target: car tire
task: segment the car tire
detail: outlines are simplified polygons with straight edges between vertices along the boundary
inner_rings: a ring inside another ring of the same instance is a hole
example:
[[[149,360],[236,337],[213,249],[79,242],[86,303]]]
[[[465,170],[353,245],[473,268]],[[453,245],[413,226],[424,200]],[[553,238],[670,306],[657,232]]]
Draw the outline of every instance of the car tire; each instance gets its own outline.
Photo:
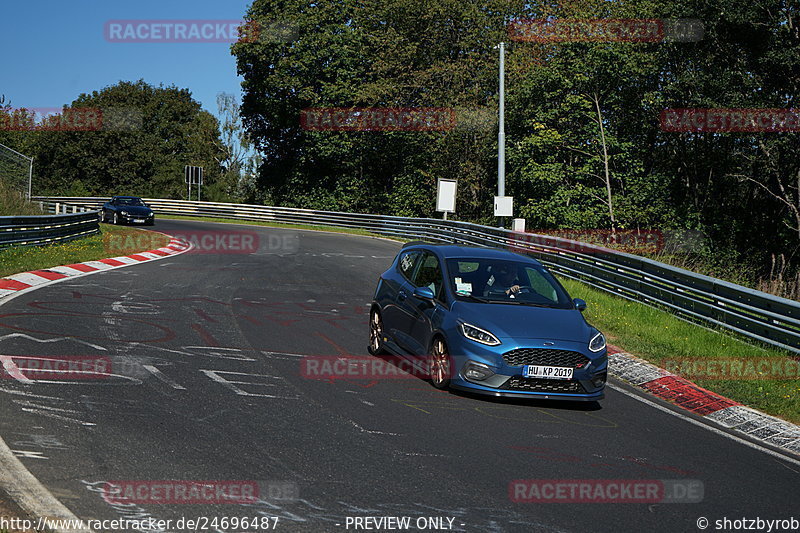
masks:
[[[445,389],[449,387],[452,365],[450,355],[445,342],[441,337],[435,337],[428,354],[428,377],[434,387],[438,389]]]
[[[114,212],[113,215],[113,223],[114,225],[118,225],[119,223],[119,217],[117,212]]]
[[[372,355],[381,355],[386,353],[386,352],[383,346],[383,340],[384,332],[382,318],[379,309],[373,309],[370,314],[370,341],[368,347],[368,352]]]

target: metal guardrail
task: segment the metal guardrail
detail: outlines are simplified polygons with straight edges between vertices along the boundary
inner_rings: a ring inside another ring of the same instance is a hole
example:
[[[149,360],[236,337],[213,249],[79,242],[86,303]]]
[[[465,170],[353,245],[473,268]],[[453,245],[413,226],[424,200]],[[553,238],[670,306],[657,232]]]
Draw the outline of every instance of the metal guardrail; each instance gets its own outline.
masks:
[[[376,234],[408,240],[420,239],[435,242],[506,248],[535,257],[556,273],[628,299],[668,309],[677,316],[702,324],[719,326],[756,340],[800,354],[800,303],[692,272],[652,260],[611,249],[552,236],[523,233],[464,222],[324,211],[253,205],[159,199],[144,199],[157,214],[267,221],[286,224],[320,225],[362,229]],[[62,207],[97,209],[107,198],[85,197],[34,197],[54,210]]]
[[[100,233],[98,211],[90,211],[73,214],[63,214],[28,216],[10,216],[0,217],[0,248],[15,246],[33,246],[67,241]]]

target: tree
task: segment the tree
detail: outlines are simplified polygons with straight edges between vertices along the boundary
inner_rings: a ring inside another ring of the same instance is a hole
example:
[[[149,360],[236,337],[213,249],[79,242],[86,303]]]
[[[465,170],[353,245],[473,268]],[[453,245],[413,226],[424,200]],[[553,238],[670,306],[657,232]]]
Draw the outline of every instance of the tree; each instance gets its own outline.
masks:
[[[176,198],[185,197],[184,164],[196,165],[205,167],[204,179],[212,186],[221,174],[218,162],[220,156],[218,124],[214,116],[202,110],[200,104],[192,98],[189,90],[175,87],[152,86],[141,80],[135,82],[124,82],[87,94],[82,94],[64,110],[99,109],[102,113],[102,127],[96,131],[29,131],[37,163],[34,189],[37,194],[63,194],[74,188],[84,189],[94,195],[127,194]]]

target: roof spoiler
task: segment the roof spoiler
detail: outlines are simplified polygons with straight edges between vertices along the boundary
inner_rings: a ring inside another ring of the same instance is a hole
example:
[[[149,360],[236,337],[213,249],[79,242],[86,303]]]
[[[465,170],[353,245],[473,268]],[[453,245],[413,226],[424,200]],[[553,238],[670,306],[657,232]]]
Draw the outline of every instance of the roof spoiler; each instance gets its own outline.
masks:
[[[416,240],[418,241],[411,241],[406,243],[402,246],[402,250],[408,247],[419,245],[429,245],[430,243],[420,240]]]

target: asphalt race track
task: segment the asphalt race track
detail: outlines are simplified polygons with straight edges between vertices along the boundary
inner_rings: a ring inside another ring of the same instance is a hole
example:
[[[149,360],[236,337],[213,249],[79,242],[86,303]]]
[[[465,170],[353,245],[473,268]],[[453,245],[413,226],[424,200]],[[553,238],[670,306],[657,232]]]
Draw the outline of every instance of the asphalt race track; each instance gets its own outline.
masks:
[[[154,228],[163,232],[208,231],[255,232],[259,246],[254,253],[192,253],[66,281],[24,294],[0,307],[0,354],[7,356],[108,358],[112,374],[93,378],[26,382],[12,377],[0,380],[0,435],[31,472],[78,517],[85,519],[235,517],[278,517],[276,531],[355,531],[348,517],[427,517],[444,519],[439,527],[459,531],[699,531],[696,520],[731,518],[783,519],[792,515],[800,485],[800,467],[710,431],[609,388],[601,405],[495,400],[438,391],[413,375],[389,379],[308,379],[300,370],[306,356],[366,356],[369,303],[377,278],[398,251],[399,243],[365,237],[294,230],[162,220]],[[704,489],[699,503],[518,503],[509,496],[510,482],[520,479],[562,480],[700,480]],[[256,503],[120,503],[103,496],[105,481],[216,480],[255,482],[260,490]]]

